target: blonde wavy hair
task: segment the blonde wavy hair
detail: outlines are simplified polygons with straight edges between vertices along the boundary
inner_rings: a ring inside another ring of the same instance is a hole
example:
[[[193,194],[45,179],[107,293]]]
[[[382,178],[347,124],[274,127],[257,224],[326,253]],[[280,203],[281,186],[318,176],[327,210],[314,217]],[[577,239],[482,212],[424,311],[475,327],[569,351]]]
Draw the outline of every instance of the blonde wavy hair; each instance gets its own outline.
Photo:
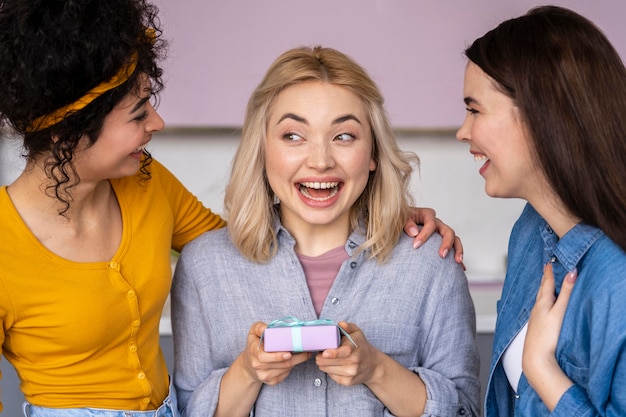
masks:
[[[230,236],[236,247],[249,259],[258,262],[266,262],[276,254],[278,242],[274,227],[277,214],[273,208],[275,196],[268,182],[265,170],[265,144],[267,124],[272,104],[279,93],[290,86],[314,80],[347,88],[362,100],[368,115],[373,137],[373,157],[377,164],[376,170],[371,173],[366,187],[351,209],[350,218],[352,231],[362,222],[366,229],[366,241],[357,249],[370,251],[368,256],[382,263],[387,260],[403,229],[403,225],[409,217],[413,200],[409,191],[410,178],[414,165],[418,167],[419,159],[414,153],[402,151],[397,144],[386,113],[383,96],[375,83],[361,66],[348,56],[334,49],[317,46],[291,49],[279,56],[269,68],[265,76],[250,98],[247,106],[240,143],[233,160],[224,202]]]

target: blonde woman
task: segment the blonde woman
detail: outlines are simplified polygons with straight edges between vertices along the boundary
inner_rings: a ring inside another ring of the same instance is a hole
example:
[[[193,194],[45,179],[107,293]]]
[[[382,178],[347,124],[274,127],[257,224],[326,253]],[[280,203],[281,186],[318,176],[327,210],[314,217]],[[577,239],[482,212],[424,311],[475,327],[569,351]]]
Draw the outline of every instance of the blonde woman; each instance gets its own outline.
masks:
[[[399,150],[386,115],[380,91],[364,70],[349,57],[333,49],[319,47],[291,49],[275,60],[249,101],[240,145],[234,159],[225,199],[229,222],[228,230],[207,233],[186,246],[178,263],[172,295],[175,352],[175,383],[183,416],[363,416],[479,415],[478,350],[475,343],[475,316],[464,272],[450,254],[444,259],[437,255],[440,239],[436,234],[416,252],[401,228],[410,211],[409,179],[417,156]],[[338,347],[315,352],[266,352],[262,336],[269,323],[287,315],[309,322],[322,318],[339,324],[346,335]]]

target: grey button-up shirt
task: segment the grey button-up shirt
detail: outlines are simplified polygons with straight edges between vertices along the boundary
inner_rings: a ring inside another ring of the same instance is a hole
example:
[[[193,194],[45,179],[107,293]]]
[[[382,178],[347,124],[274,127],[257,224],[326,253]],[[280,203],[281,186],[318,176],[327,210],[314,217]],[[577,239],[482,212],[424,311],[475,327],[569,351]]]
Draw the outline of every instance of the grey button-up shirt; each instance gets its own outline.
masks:
[[[410,237],[402,235],[390,260],[381,265],[362,253],[344,262],[325,301],[320,318],[351,322],[359,326],[371,344],[420,376],[427,388],[426,416],[478,416],[480,399],[479,374],[479,355],[475,339],[475,313],[464,272],[450,255],[444,260],[436,254],[442,238],[435,234],[417,250],[412,249]],[[175,369],[174,380],[183,416],[204,417],[212,415],[217,405],[221,378],[245,346],[249,328],[254,321],[270,322],[289,315],[304,321],[317,319],[301,265],[294,251],[295,241],[284,228],[278,227],[279,246],[277,255],[268,263],[258,264],[245,259],[232,244],[225,229],[208,232],[185,246],[177,265],[172,292],[172,321],[175,350]],[[263,386],[250,416],[311,417],[324,416],[359,417],[392,415],[365,385],[340,386],[319,370],[312,357],[308,362],[296,366],[284,381],[274,386]],[[362,234],[354,232],[344,247],[350,256],[364,240]]]

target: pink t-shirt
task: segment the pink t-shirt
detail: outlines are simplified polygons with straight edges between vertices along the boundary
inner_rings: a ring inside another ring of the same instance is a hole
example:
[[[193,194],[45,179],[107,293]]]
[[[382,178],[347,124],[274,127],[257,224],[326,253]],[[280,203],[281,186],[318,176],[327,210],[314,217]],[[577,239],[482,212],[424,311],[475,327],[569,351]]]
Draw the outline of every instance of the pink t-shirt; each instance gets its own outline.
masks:
[[[350,258],[343,245],[316,257],[311,257],[298,254],[298,257],[302,265],[313,304],[317,315],[320,315],[324,302],[343,262]]]

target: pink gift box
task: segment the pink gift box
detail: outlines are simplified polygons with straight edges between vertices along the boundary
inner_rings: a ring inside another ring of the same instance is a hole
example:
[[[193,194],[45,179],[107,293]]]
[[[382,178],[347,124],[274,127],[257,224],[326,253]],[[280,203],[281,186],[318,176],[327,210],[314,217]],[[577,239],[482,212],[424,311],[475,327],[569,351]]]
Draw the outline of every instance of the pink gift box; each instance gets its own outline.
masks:
[[[338,327],[334,325],[279,326],[275,327],[269,327],[265,329],[263,338],[264,344],[264,350],[267,352],[303,352],[307,351],[314,352],[337,348],[340,344],[340,335]]]

